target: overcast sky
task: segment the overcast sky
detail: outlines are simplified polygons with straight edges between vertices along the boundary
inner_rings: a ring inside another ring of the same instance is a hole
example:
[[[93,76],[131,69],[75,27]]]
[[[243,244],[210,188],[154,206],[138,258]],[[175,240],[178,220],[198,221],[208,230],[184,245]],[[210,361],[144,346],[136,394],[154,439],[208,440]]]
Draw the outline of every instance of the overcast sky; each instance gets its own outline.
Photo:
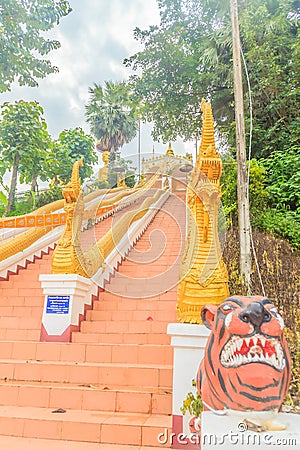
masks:
[[[49,131],[55,139],[63,129],[75,128],[79,126],[89,133],[89,128],[84,119],[84,106],[89,99],[88,88],[94,83],[103,84],[104,80],[112,80],[119,81],[128,79],[130,72],[123,64],[124,58],[131,56],[142,48],[133,36],[134,27],[146,28],[150,25],[159,24],[159,14],[156,0],[69,0],[73,11],[67,16],[62,19],[60,24],[48,36],[60,40],[61,48],[50,53],[49,58],[53,64],[59,67],[59,73],[49,75],[39,82],[39,88],[20,87],[14,84],[11,93],[0,94],[0,101],[28,100],[35,100],[39,102],[45,111],[45,117]],[[151,126],[142,125],[142,140],[141,145],[142,153],[151,151],[153,143],[150,133]],[[172,144],[176,154],[182,154],[191,149],[188,145],[178,142]],[[137,143],[135,139],[122,150],[122,155],[136,153]],[[166,150],[166,145],[155,143],[155,151],[161,152]]]

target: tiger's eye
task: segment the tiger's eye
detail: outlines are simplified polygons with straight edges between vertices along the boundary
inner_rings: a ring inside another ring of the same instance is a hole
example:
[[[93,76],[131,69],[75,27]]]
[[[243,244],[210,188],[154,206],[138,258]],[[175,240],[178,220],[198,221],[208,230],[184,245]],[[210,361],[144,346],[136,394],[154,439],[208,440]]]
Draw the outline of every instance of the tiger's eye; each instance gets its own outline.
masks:
[[[249,323],[249,318],[248,314],[243,314],[241,317],[242,321],[246,323]]]
[[[232,309],[231,305],[226,304],[226,305],[223,306],[223,310],[226,310],[227,311]]]

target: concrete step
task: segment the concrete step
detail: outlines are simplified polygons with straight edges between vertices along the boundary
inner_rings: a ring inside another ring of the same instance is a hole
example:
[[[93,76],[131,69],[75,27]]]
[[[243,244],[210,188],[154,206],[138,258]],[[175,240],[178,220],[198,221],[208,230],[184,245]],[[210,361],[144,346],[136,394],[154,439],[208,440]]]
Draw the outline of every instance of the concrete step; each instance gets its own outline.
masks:
[[[138,345],[143,344],[170,344],[170,337],[165,333],[157,333],[147,334],[142,332],[140,333],[120,333],[116,332],[112,333],[108,332],[107,333],[77,332],[73,332],[72,335],[72,341],[75,343],[102,343],[125,344],[134,344]]]
[[[33,320],[38,317],[38,307],[42,311],[44,299],[38,280],[38,273],[50,273],[50,258],[40,264],[30,264],[27,269],[10,278],[9,284],[0,283],[0,316],[13,317],[11,324],[3,332],[3,339],[8,341],[0,343],[0,445],[4,448],[23,450],[51,449],[62,450],[105,450],[130,450],[163,448],[158,439],[159,433],[171,432],[172,350],[170,346],[170,337],[166,333],[168,323],[176,320],[176,288],[182,251],[179,224],[185,224],[184,207],[174,196],[163,206],[166,212],[160,211],[132,251],[119,267],[119,271],[107,284],[82,324],[81,332],[73,333],[72,343],[39,343],[39,330],[27,330],[24,325],[26,318]],[[92,229],[83,236],[85,244],[94,239]],[[174,273],[165,272],[171,266]],[[60,408],[66,412],[55,413]],[[150,279],[145,284],[143,277]],[[6,300],[1,301],[1,293]],[[38,342],[26,342],[34,339]]]
[[[40,331],[41,325],[41,313],[40,316],[36,317],[16,317],[4,316],[0,317],[0,329],[4,330],[7,329],[26,330],[39,329]]]
[[[12,406],[48,408],[57,409],[57,408],[81,410],[101,410],[101,412],[123,412],[168,415],[172,413],[172,398],[171,389],[152,389],[141,386],[135,386],[131,388],[127,388],[126,386],[106,385],[52,383],[11,381],[0,382],[0,406]]]
[[[174,311],[176,308],[176,302],[177,294],[173,295],[173,291],[162,296],[158,299],[152,300],[154,299],[124,299],[119,297],[119,301],[114,298],[112,301],[111,299],[95,301],[93,307],[93,311],[109,311],[114,312],[121,311],[119,312],[130,311],[162,311]],[[114,295],[107,292],[108,295]]]
[[[64,413],[53,413],[51,409],[44,408],[24,407],[6,407],[0,407],[0,427],[2,435],[27,438],[74,441],[85,443],[94,443],[124,445],[158,447],[158,435],[166,431],[171,432],[171,416],[143,414],[123,413],[102,413],[98,411],[86,411],[68,410]],[[81,448],[89,448],[85,446]]]
[[[87,311],[86,320],[91,322],[96,321],[137,321],[154,320],[158,322],[162,322],[167,323],[171,322],[176,321],[176,310],[173,304],[173,309],[169,311],[151,311],[147,310],[137,311],[129,310],[125,311],[115,310],[109,310],[105,311],[93,310]]]
[[[40,315],[35,317],[25,316],[28,314],[24,313],[24,317],[12,317],[4,316],[0,317],[0,340],[7,340],[30,341],[36,341],[40,339],[41,322],[42,314],[42,308],[40,308]],[[26,308],[23,309],[26,310]]]
[[[0,329],[0,340],[5,340],[12,341],[10,340],[21,341],[38,341],[40,338],[40,329],[11,329],[3,328],[5,329]]]
[[[105,362],[112,363],[118,363],[159,364],[172,364],[172,347],[170,346],[155,344],[146,344],[142,345],[130,344],[96,343],[58,343],[38,342],[0,341],[1,355],[2,359],[22,359],[36,361],[59,361],[97,363]]]
[[[131,387],[139,385],[143,382],[144,387],[169,388],[172,386],[172,366],[168,365],[123,363],[98,363],[68,362],[17,360],[2,360],[0,362],[0,380],[11,380],[34,381],[51,382],[105,385],[115,384],[116,385]]]
[[[4,317],[7,316],[11,318],[12,317],[19,317],[25,318],[23,317],[29,318],[27,317],[34,318],[39,318],[41,321],[42,311],[42,310],[40,306],[30,306],[24,307],[24,305],[20,306],[12,306],[8,301],[6,305],[7,306],[0,306],[0,317]]]
[[[86,333],[126,333],[166,333],[167,327],[168,322],[160,322],[149,319],[142,321],[130,321],[126,320],[122,321],[96,321],[98,322],[83,321],[81,324],[81,332]]]
[[[0,448],[12,450],[158,450],[162,448],[162,446],[156,447],[114,444],[88,443],[88,442],[53,440],[43,439],[27,438],[8,436],[0,436]]]

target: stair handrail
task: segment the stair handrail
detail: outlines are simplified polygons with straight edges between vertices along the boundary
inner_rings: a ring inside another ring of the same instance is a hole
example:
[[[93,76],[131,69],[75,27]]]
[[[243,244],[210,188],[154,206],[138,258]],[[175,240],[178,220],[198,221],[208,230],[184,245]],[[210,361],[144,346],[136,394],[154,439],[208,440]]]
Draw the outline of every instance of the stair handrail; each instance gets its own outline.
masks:
[[[98,271],[104,264],[106,251],[106,247],[111,248],[114,244],[114,240],[115,236],[111,235],[111,230],[107,232],[103,239],[99,248],[98,244],[91,245],[84,253],[81,248],[80,239],[84,210],[82,191],[78,189],[79,175],[76,179],[77,167],[82,162],[78,161],[74,165],[71,180],[63,191],[65,201],[64,208],[67,213],[66,225],[62,235],[58,242],[53,254],[52,260],[51,271],[54,274],[68,273],[77,274],[88,278]],[[151,179],[135,192],[132,195],[131,202],[135,201],[139,198],[153,186],[160,174],[158,171]],[[136,211],[125,213],[125,217],[129,217],[131,221],[138,220],[133,217],[141,214]],[[119,236],[120,225],[118,226],[119,221],[114,228],[114,232]],[[142,205],[143,208],[148,208],[148,202],[145,200]],[[124,235],[125,229],[121,224],[122,231]],[[120,222],[122,225],[125,219],[121,218]],[[73,189],[73,182],[75,187]]]

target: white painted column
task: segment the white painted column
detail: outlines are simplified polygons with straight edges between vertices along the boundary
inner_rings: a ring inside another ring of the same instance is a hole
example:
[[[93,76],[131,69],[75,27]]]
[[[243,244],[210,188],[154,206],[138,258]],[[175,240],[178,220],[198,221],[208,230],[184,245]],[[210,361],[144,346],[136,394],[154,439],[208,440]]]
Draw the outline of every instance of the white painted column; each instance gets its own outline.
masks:
[[[39,278],[45,296],[41,332],[41,341],[54,341],[69,342],[73,331],[79,331],[80,321],[84,318],[86,310],[92,306],[92,296],[97,294],[98,288],[90,279],[74,274],[41,274]]]
[[[168,324],[167,334],[171,335],[171,344],[174,348],[173,371],[173,387],[172,410],[173,421],[172,432],[176,434],[172,439],[172,448],[195,448],[195,446],[187,440],[183,444],[183,435],[190,436],[187,423],[188,417],[182,415],[180,408],[189,392],[195,392],[195,388],[192,387],[192,380],[196,378],[199,365],[203,357],[208,336],[211,332],[203,325],[175,323]]]

